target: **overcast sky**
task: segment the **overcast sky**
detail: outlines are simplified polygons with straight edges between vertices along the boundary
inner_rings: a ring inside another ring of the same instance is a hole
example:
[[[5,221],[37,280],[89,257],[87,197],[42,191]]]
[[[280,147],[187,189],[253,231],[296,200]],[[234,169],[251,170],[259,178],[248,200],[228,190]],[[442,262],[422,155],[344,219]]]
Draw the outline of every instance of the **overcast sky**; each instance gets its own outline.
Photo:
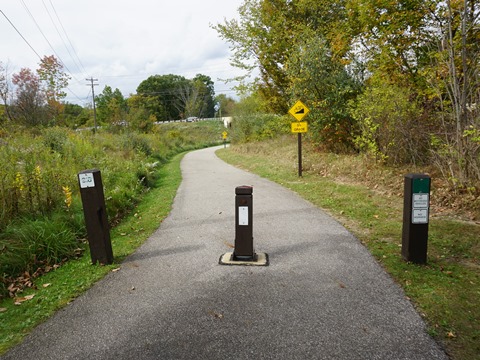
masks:
[[[63,62],[71,78],[66,101],[82,105],[91,102],[91,91],[85,79],[92,77],[99,80],[94,93],[100,93],[106,85],[120,89],[124,96],[134,93],[140,82],[152,75],[174,74],[192,78],[199,73],[210,76],[215,83],[216,94],[224,93],[228,96],[236,97],[231,85],[220,81],[243,73],[229,65],[230,52],[228,44],[218,37],[217,32],[209,26],[238,17],[238,8],[244,0],[80,0],[7,0],[1,2],[0,8],[15,27],[0,13],[0,61],[13,74],[25,67],[34,70],[38,68],[39,56],[54,55]],[[20,32],[27,42],[23,40],[15,28]]]

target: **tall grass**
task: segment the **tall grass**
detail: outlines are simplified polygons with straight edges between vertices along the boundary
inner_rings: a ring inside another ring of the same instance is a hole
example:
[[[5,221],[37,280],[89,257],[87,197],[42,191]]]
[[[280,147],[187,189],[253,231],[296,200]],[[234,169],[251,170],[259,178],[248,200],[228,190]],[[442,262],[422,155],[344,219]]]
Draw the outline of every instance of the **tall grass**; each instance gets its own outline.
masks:
[[[64,256],[72,251],[78,246],[75,231],[71,228],[67,222],[60,222],[50,218],[45,219],[27,220],[22,220],[18,223],[13,223],[9,225],[2,235],[2,239],[0,239],[0,247],[5,249],[0,256],[0,271],[4,272],[17,272],[26,271],[31,272],[34,266],[41,264],[53,264],[61,261]]]
[[[119,225],[112,229],[111,235],[114,258],[114,264],[103,266],[92,266],[88,252],[74,260],[68,261],[58,268],[54,266],[55,271],[50,271],[37,278],[29,278],[24,274],[21,278],[34,284],[35,289],[26,289],[19,297],[35,295],[35,299],[31,301],[25,301],[19,306],[15,305],[15,299],[5,299],[0,302],[0,356],[10,348],[21,341],[35,326],[44,321],[55,312],[69,303],[105,275],[118,267],[120,263],[149,237],[157,228],[159,223],[168,215],[178,187],[181,181],[180,162],[184,153],[173,157],[168,163],[162,166],[158,173],[158,179],[155,185],[142,199],[133,213],[128,214]],[[68,220],[75,222],[75,217]],[[83,216],[79,216],[81,219],[83,224]]]
[[[222,128],[221,122],[203,122],[196,124],[167,124],[158,126],[152,134],[141,134],[128,131],[118,134],[107,133],[75,132],[62,127],[48,128],[34,132],[4,132],[0,142],[0,297],[7,295],[6,286],[19,273],[35,271],[39,266],[51,265],[71,256],[80,245],[85,235],[77,175],[82,170],[96,168],[101,170],[109,221],[114,226],[141,200],[143,194],[156,184],[159,167],[178,152],[220,143]]]

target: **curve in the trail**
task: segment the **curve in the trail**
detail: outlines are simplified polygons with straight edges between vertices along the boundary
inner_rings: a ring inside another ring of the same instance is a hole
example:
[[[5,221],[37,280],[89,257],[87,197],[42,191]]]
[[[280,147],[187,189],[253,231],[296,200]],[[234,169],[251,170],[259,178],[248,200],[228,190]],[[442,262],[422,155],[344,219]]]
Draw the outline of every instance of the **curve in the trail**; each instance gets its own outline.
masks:
[[[183,181],[179,189],[171,213],[154,234],[137,252],[125,260],[120,271],[110,274],[91,289],[34,331],[24,342],[5,355],[2,359],[253,359],[447,359],[445,353],[426,333],[425,325],[403,293],[356,238],[330,217],[292,192],[266,180],[228,165],[217,158],[212,148],[188,153],[182,161]],[[235,188],[240,185],[253,185],[253,229],[255,249],[269,254],[270,265],[265,267],[223,266],[218,263],[220,255],[231,250],[235,234],[234,206]]]

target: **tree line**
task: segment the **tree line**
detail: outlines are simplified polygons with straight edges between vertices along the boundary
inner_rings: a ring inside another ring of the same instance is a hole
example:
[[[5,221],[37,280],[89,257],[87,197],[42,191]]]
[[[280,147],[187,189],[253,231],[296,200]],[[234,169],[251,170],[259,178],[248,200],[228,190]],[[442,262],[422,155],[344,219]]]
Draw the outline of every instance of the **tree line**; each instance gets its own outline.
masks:
[[[95,113],[99,124],[112,128],[127,125],[136,130],[143,132],[150,132],[156,122],[184,119],[189,117],[212,118],[217,114],[215,108],[221,107],[224,115],[233,109],[234,100],[222,94],[215,97],[214,83],[209,76],[198,74],[192,79],[177,75],[153,75],[142,81],[137,88],[137,93],[126,97],[118,90],[106,85],[101,93],[95,96]],[[67,126],[73,128],[85,126],[93,126],[93,108],[89,105],[85,107],[64,102],[70,77],[64,70],[62,64],[53,56],[45,56],[35,71],[25,68],[9,76],[7,69],[0,62],[0,96],[3,103],[0,107],[0,125],[13,125],[29,127]]]
[[[474,189],[480,181],[480,2],[473,0],[245,0],[239,10],[239,17],[213,26],[222,38],[228,42],[233,50],[232,63],[250,74],[256,70],[259,75],[253,87],[253,94],[262,100],[265,109],[284,115],[297,99],[301,99],[311,110],[309,117],[309,135],[320,147],[333,151],[356,151],[366,153],[383,162],[395,164],[435,164],[456,189]]]

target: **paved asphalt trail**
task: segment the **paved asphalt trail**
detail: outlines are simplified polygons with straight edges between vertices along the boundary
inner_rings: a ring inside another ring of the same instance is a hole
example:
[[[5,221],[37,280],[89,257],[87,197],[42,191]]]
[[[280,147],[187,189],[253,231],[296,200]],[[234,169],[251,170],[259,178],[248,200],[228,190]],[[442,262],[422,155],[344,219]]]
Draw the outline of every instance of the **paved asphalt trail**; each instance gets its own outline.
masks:
[[[182,162],[183,180],[170,215],[148,241],[121,265],[121,270],[110,274],[91,289],[34,331],[24,342],[0,359],[292,359],[448,359],[443,351],[426,333],[424,324],[399,287],[390,279],[357,239],[324,213],[288,190],[268,181],[225,164],[214,155],[213,148],[188,153]],[[225,266],[217,264],[221,255],[231,249],[225,244],[234,242],[234,208],[235,186],[253,185],[253,228],[256,251],[269,253],[269,267]]]

